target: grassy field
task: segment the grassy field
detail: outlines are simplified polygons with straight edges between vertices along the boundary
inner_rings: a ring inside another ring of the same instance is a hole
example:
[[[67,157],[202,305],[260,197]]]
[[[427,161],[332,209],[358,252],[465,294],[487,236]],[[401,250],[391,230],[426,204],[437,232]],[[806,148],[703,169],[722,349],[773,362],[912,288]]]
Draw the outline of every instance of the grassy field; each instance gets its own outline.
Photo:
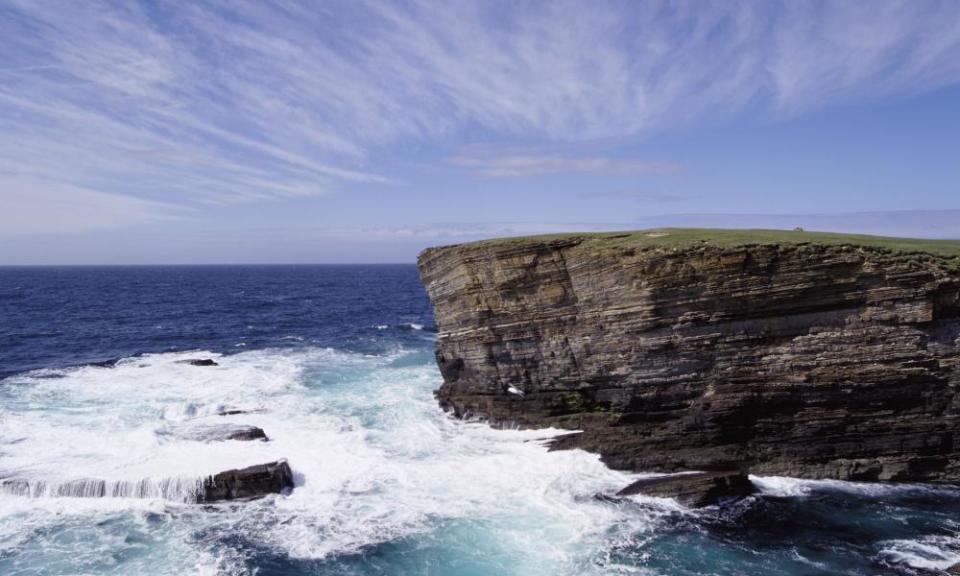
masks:
[[[589,242],[612,246],[662,247],[672,247],[704,244],[725,247],[732,247],[755,244],[812,243],[834,245],[848,245],[885,248],[893,251],[909,253],[921,252],[950,257],[960,257],[960,240],[939,240],[904,238],[819,232],[755,229],[661,228],[635,231],[586,233],[568,233],[483,240],[470,244],[479,245],[491,245],[536,242],[581,238]]]

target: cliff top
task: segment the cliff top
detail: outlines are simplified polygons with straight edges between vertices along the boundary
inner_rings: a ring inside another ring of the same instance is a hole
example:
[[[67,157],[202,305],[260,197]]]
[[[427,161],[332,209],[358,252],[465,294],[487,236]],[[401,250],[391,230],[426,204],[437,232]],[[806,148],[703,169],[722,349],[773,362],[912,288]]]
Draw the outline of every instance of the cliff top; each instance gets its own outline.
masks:
[[[501,238],[478,241],[460,245],[466,247],[489,247],[494,248],[533,243],[563,242],[590,243],[600,247],[682,247],[696,245],[709,245],[721,247],[732,247],[763,244],[803,244],[848,245],[878,248],[904,253],[926,253],[949,257],[960,257],[960,240],[937,240],[860,235],[796,230],[682,228],[659,228],[646,230],[613,232],[584,232]]]

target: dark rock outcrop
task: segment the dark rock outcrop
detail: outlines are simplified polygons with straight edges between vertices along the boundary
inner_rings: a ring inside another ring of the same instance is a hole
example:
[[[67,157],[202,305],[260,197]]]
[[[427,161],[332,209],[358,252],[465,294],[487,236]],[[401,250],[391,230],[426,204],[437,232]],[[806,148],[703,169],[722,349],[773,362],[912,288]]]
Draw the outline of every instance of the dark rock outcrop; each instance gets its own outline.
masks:
[[[186,364],[193,366],[203,367],[212,366],[220,366],[215,360],[211,359],[189,359],[177,361],[177,363]]]
[[[217,416],[229,416],[247,414],[260,413],[264,411],[263,409],[245,409],[227,406],[228,407],[223,407],[217,411]]]
[[[606,464],[619,469],[654,471],[748,469],[751,473],[858,480],[959,481],[960,468],[960,259],[946,250],[938,254],[902,251],[900,241],[891,248],[811,233],[792,233],[803,241],[748,243],[714,239],[712,230],[674,242],[664,233],[522,239],[485,242],[424,250],[419,259],[420,273],[431,298],[439,331],[436,356],[444,382],[436,394],[442,406],[460,417],[480,416],[494,424],[527,427],[553,426],[584,431],[558,439],[556,448],[578,447],[599,452]]]
[[[685,506],[698,507],[713,505],[751,495],[755,490],[747,475],[741,472],[698,472],[641,479],[632,483],[617,493],[617,496],[629,496],[639,494],[658,497],[673,498]]]
[[[198,502],[205,503],[230,500],[237,500],[257,498],[276,493],[282,493],[294,487],[292,471],[285,460],[239,469],[222,472],[208,478],[203,483],[201,492],[198,498]]]
[[[85,366],[104,368],[115,368],[121,358],[115,358],[99,361],[90,362],[84,365]]]

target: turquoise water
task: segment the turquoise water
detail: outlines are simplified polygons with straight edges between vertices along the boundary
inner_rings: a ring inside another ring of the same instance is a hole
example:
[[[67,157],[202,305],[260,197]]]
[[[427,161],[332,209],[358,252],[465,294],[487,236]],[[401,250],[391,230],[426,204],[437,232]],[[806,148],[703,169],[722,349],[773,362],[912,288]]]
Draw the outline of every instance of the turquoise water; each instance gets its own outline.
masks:
[[[71,278],[69,270],[52,280],[0,272],[0,307],[18,324],[3,334],[9,376],[0,382],[0,476],[30,481],[30,496],[0,485],[0,575],[52,574],[387,575],[773,574],[936,574],[960,558],[960,493],[957,489],[756,478],[762,494],[725,509],[687,510],[668,500],[637,497],[614,503],[594,499],[594,494],[618,490],[637,476],[606,469],[594,455],[578,451],[548,452],[543,442],[559,431],[494,430],[481,423],[454,421],[438,409],[432,394],[441,379],[433,362],[431,320],[413,268],[304,268],[294,269],[176,269],[176,281],[153,269]],[[191,502],[191,487],[206,474],[285,458],[294,469],[296,486],[291,493],[250,502],[202,506]],[[250,424],[264,428],[271,441],[203,444],[165,433],[178,427],[218,423]],[[58,496],[58,489],[84,479],[103,479],[126,495],[130,486],[156,487],[135,497],[91,498]],[[89,303],[46,312],[59,317],[45,320],[39,300],[69,296]],[[219,366],[199,367],[179,362],[190,358],[214,358]],[[70,364],[102,357],[120,356],[106,366]],[[245,293],[224,305],[224,292]],[[225,408],[249,412],[220,417]]]

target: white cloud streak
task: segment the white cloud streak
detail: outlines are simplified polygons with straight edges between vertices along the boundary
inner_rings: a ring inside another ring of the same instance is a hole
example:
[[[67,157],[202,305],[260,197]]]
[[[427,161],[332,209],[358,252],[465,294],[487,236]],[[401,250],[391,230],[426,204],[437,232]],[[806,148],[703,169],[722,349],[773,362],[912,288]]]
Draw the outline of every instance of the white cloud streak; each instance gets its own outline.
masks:
[[[478,176],[490,178],[508,178],[567,173],[595,173],[611,175],[666,175],[678,173],[683,169],[679,164],[668,162],[660,162],[602,157],[569,156],[529,153],[501,155],[460,155],[450,158],[450,164],[468,169]]]
[[[250,2],[149,3],[92,1],[0,0],[0,200],[14,212],[26,181],[68,196],[76,189],[169,204],[220,204],[322,194],[336,187],[391,182],[377,167],[379,158],[404,156],[410,142],[458,143],[480,133],[485,141],[526,141],[541,146],[629,136],[669,129],[708,117],[727,117],[757,110],[770,115],[791,115],[835,102],[919,93],[960,82],[960,7],[952,0],[785,2],[598,2],[585,9],[582,3],[442,2]],[[560,172],[655,172],[668,166],[585,156],[503,156],[499,158],[461,159],[464,166],[487,178]]]

